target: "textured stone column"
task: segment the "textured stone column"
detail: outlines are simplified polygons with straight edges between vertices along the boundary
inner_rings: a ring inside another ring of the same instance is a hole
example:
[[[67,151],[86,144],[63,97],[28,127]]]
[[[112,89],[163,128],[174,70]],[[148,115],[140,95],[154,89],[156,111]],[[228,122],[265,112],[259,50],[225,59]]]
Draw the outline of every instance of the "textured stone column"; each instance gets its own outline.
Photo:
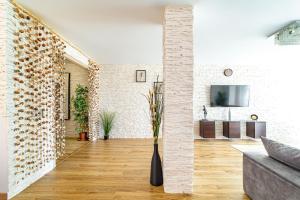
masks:
[[[89,73],[88,85],[89,89],[89,137],[90,141],[94,141],[99,137],[100,125],[100,90],[100,66],[96,63],[90,60],[89,63],[89,69],[88,67]]]
[[[0,159],[1,163],[0,172],[0,199],[6,199],[6,195],[8,192],[8,118],[6,105],[7,105],[7,81],[6,58],[6,47],[7,35],[6,33],[7,29],[6,24],[7,26],[7,17],[6,19],[7,11],[7,0],[0,0],[0,130],[1,128],[0,135]]]
[[[164,178],[164,190],[168,193],[192,193],[192,188],[194,156],[193,123],[193,36],[193,6],[169,6],[165,8],[164,29],[164,56],[163,60],[164,64],[164,84],[165,106],[163,130],[163,156]]]

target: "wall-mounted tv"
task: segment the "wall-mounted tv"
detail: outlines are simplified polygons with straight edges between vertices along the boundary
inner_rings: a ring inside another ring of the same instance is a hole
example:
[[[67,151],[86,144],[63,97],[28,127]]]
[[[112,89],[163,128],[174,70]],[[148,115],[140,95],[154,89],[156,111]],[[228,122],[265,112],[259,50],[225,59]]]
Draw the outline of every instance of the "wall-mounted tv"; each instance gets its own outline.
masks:
[[[212,107],[248,107],[249,105],[250,87],[247,85],[211,85],[211,92],[210,103]]]

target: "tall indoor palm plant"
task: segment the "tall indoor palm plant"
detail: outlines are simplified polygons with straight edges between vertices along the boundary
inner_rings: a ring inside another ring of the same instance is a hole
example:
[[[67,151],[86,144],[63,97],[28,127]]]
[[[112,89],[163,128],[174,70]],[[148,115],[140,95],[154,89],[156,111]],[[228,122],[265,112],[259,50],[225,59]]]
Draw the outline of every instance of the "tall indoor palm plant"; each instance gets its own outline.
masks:
[[[157,82],[155,82],[153,86],[149,91],[148,95],[146,95],[147,101],[148,99],[150,113],[151,117],[151,123],[154,141],[154,150],[152,158],[151,166],[151,170],[150,183],[155,186],[159,186],[163,184],[163,180],[162,171],[161,161],[158,150],[158,138],[159,136],[162,119],[164,107],[164,103],[163,92],[162,84],[158,81],[159,77],[157,77]]]
[[[85,86],[78,84],[75,91],[75,98],[73,95],[72,100],[72,111],[74,116],[74,120],[76,123],[76,130],[79,134],[80,136],[80,140],[87,140],[88,122],[88,97],[88,88]]]

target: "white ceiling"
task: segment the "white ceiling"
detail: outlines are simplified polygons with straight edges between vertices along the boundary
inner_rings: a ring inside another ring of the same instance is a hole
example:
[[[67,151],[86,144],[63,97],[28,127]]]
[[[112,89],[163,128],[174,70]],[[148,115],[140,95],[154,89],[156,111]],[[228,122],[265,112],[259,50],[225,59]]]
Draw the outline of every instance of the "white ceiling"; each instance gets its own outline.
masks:
[[[97,60],[98,63],[109,64],[162,64],[162,23],[164,6],[171,4],[195,4],[195,48],[196,62],[203,64],[248,64],[257,63],[264,64],[274,59],[274,55],[282,55],[283,52],[294,52],[293,47],[286,51],[274,46],[272,41],[268,40],[266,36],[294,20],[300,19],[300,0],[294,0],[117,0],[16,0],[22,5],[38,16],[57,32],[80,48],[88,55]],[[289,59],[290,53],[283,59]]]

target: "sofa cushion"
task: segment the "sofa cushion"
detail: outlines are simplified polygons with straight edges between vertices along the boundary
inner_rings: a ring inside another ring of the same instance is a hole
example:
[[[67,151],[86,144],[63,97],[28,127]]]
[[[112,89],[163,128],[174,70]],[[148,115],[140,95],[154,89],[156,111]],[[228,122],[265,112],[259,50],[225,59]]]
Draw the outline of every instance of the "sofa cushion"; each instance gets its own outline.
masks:
[[[266,150],[270,157],[279,161],[285,164],[298,170],[300,170],[300,149],[295,148],[285,144],[277,142],[267,138],[263,137],[261,137],[263,143]]]

